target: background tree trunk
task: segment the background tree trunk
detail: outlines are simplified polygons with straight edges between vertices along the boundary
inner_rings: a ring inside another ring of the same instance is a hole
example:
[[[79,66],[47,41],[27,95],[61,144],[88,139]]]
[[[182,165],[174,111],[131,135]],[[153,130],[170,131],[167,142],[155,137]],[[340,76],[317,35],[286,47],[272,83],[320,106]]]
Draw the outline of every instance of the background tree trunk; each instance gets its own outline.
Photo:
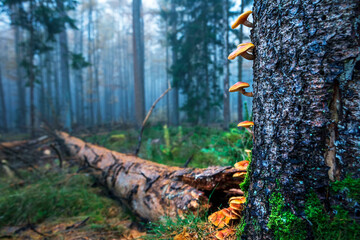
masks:
[[[360,94],[360,80],[359,27],[356,23],[360,21],[360,2],[356,0],[342,1],[326,0],[317,2],[306,0],[301,2],[293,0],[274,1],[256,0],[253,8],[254,26],[252,33],[252,42],[256,45],[254,65],[254,95],[253,108],[255,139],[251,167],[251,182],[249,190],[245,221],[247,222],[244,235],[245,239],[274,239],[267,225],[271,211],[269,200],[274,192],[280,192],[284,199],[285,204],[293,213],[304,221],[304,206],[310,191],[314,191],[325,206],[329,206],[329,182],[335,180],[343,180],[348,173],[354,178],[359,178],[360,158]],[[307,232],[309,240],[311,238],[312,230],[310,226]]]
[[[135,108],[135,112],[136,124],[140,127],[145,116],[145,101],[144,78],[144,38],[143,21],[143,17],[141,11],[141,0],[133,0],[133,45],[134,67],[134,78]]]
[[[93,43],[92,45],[93,39],[92,33],[93,31],[93,23],[92,16],[93,4],[94,4],[92,0],[89,0],[88,19],[88,27],[87,52],[88,58],[87,60],[90,64],[88,68],[88,74],[87,72],[88,82],[88,87],[87,91],[89,98],[88,96],[89,116],[89,122],[90,126],[94,126],[95,122],[96,123],[95,119],[94,102],[94,93],[93,66],[94,63],[93,58],[93,47],[92,49]]]
[[[224,87],[223,92],[224,90],[223,97],[223,126],[224,130],[229,128],[230,118],[230,110],[229,87],[229,61],[226,56],[226,55],[229,51],[229,23],[228,18],[229,4],[228,0],[224,0],[226,1],[223,4],[223,18],[224,44],[224,48],[222,56],[224,60]]]
[[[2,131],[7,132],[8,127],[7,126],[6,109],[5,97],[4,93],[2,77],[1,64],[0,67],[0,103],[1,109],[2,115],[1,113],[2,127]]]
[[[36,67],[34,63],[34,49],[35,39],[34,41],[35,35],[34,37],[35,27],[33,21],[34,16],[33,7],[34,1],[30,0],[30,19],[29,34],[29,38],[28,57],[27,55],[28,61],[27,65],[28,63],[27,69],[29,82],[30,92],[30,96],[29,102],[30,100],[30,136],[33,137],[35,136],[35,107],[34,96],[35,74],[35,69]]]
[[[243,115],[243,106],[242,95],[240,92],[236,95],[238,95],[238,121],[240,122],[244,120]],[[243,58],[239,56],[238,61],[238,82],[242,82],[242,70],[243,70],[242,66],[243,62]],[[241,24],[240,27],[238,35],[239,43],[240,45],[243,41],[243,24]],[[241,0],[240,14],[244,12],[245,3],[245,0]],[[247,120],[249,119],[244,119]]]
[[[21,34],[20,29],[18,26],[14,26],[15,40],[16,65],[17,87],[18,101],[17,114],[17,126],[20,130],[24,130],[26,127],[26,115],[27,111],[26,106],[26,92],[23,70],[21,66],[22,57],[21,54],[20,44],[21,40],[20,41]],[[16,4],[13,8],[13,11],[18,11],[18,7]]]
[[[61,78],[64,88],[64,93],[66,106],[65,107],[66,113],[65,111],[66,119],[66,125],[70,130],[71,132],[72,125],[74,122],[72,102],[72,98],[70,82],[69,67],[69,59],[68,42],[66,29],[64,29],[59,35],[60,46],[61,66]],[[66,16],[66,12],[65,12],[63,3],[61,0],[57,0],[57,6],[59,7],[61,16],[65,18]]]
[[[171,113],[172,119],[171,123],[175,126],[179,125],[180,123],[179,102],[179,90],[177,86],[173,81],[172,85],[173,89],[169,96],[171,96],[172,104],[172,109]],[[171,17],[170,15],[171,21],[170,19],[171,24],[172,38],[173,36],[172,42],[176,42],[177,24],[177,16],[176,9],[175,0],[171,0]],[[172,50],[172,64],[175,65],[177,60],[177,47],[173,47]]]

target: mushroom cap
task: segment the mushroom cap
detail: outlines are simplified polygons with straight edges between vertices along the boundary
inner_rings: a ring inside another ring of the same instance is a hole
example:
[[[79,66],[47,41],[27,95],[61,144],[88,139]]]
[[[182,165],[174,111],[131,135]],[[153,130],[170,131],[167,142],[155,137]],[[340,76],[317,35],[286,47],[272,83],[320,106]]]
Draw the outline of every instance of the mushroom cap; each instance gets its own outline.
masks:
[[[208,221],[210,222],[217,227],[222,228],[226,225],[228,225],[231,219],[231,218],[226,216],[222,210],[215,212],[208,217]]]
[[[215,236],[216,238],[220,240],[227,239],[227,238],[235,233],[235,230],[233,229],[228,228],[224,229],[220,231],[217,232]]]
[[[254,44],[250,43],[243,43],[239,45],[238,45],[237,49],[231,53],[228,57],[229,60],[234,60],[235,58],[243,53],[244,53],[249,50],[253,49],[255,46]]]
[[[252,151],[248,149],[245,149],[246,154],[247,153],[251,153]]]
[[[232,24],[231,28],[234,29],[237,27],[241,24],[242,24],[246,21],[248,17],[252,12],[253,11],[247,11],[243,13],[236,19],[236,21]]]
[[[231,209],[232,213],[239,217],[240,219],[241,216],[240,211],[236,209],[234,209],[230,207],[227,209]]]
[[[254,125],[254,122],[250,121],[244,121],[242,122],[241,122],[236,126],[241,127],[246,127],[244,128],[249,127]]]
[[[246,201],[246,197],[242,196],[238,196],[234,197],[232,197],[229,199],[229,203],[232,201],[236,201],[234,200],[239,201],[242,203],[245,203]]]
[[[235,163],[234,167],[238,170],[242,171],[246,171],[249,164],[249,161],[245,160]]]
[[[244,88],[246,88],[250,86],[248,83],[244,82],[238,82],[236,83],[230,87],[229,92],[235,92],[239,91]]]
[[[221,210],[225,216],[231,219],[239,219],[239,216],[238,215],[233,213],[233,209],[231,208],[225,208]]]
[[[234,197],[230,198],[229,202],[230,208],[241,211],[244,209],[244,203],[246,202],[246,198],[244,197]]]
[[[238,201],[234,201],[230,203],[229,206],[234,209],[240,211],[242,211],[244,209],[244,205],[240,203],[236,202]]]
[[[245,177],[245,175],[248,173],[244,172],[238,172],[234,174],[233,175],[234,178]]]

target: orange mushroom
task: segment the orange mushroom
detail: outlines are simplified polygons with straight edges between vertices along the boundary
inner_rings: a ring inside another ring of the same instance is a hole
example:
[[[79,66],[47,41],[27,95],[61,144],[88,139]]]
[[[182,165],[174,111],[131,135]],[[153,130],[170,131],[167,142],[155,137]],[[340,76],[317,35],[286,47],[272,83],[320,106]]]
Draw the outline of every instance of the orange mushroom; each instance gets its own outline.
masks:
[[[236,178],[245,178],[245,175],[248,173],[244,172],[240,172],[233,174],[233,177]]]
[[[229,199],[229,204],[230,208],[241,211],[244,209],[244,203],[246,202],[246,198],[244,197],[233,197]]]
[[[228,208],[231,209],[232,213],[240,218],[241,216],[240,211],[236,209],[234,209],[230,207]]]
[[[251,43],[243,43],[238,45],[236,50],[231,53],[228,57],[229,60],[233,60],[240,55],[246,59],[250,60],[254,60],[255,58],[255,56],[253,54],[253,50],[255,47],[255,45]]]
[[[226,239],[231,236],[235,234],[235,230],[230,228],[225,228],[227,229],[224,229],[220,231],[217,232],[215,236],[217,239],[221,240]]]
[[[246,88],[250,86],[248,83],[244,82],[238,82],[236,83],[230,87],[229,92],[235,92],[239,91],[244,88]]]
[[[248,87],[251,86],[247,83],[243,82],[238,82],[236,83],[232,86],[230,87],[229,92],[237,92],[237,91],[241,93],[246,96],[251,97],[253,97],[253,93],[251,92],[247,92],[243,89]]]
[[[229,218],[234,220],[239,219],[239,217],[236,213],[235,215],[232,208],[225,208],[221,210],[225,216]]]
[[[229,200],[229,204],[231,201],[238,200],[242,202],[240,203],[245,203],[246,201],[246,197],[242,196],[237,196],[235,197],[231,197]]]
[[[246,171],[249,164],[249,161],[245,160],[235,163],[234,167],[238,170],[242,171]]]
[[[209,222],[210,222],[217,227],[222,228],[226,225],[228,225],[231,219],[232,218],[228,217],[220,210],[220,211],[215,212],[208,217]]]
[[[247,11],[243,13],[236,19],[236,21],[231,25],[232,29],[234,29],[240,25],[241,24],[245,25],[245,26],[253,28],[251,27],[253,27],[253,23],[252,23],[247,20],[249,16],[252,12],[253,11]]]
[[[250,132],[253,136],[254,138],[254,134],[253,131],[249,128],[255,125],[254,124],[252,121],[244,121],[242,122],[241,122],[236,126],[241,127],[247,128],[245,129]]]

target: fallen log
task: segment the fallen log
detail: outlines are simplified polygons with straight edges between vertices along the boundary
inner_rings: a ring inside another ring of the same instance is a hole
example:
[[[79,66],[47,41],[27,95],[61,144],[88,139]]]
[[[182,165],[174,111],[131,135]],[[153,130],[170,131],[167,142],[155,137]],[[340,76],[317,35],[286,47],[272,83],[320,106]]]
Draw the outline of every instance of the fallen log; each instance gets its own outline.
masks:
[[[139,158],[133,155],[128,155],[109,150],[103,147],[97,146],[93,144],[87,143],[64,132],[56,132],[57,140],[66,152],[70,155],[76,157],[91,168],[102,173],[97,175],[99,179],[113,194],[120,202],[130,208],[135,214],[144,219],[152,221],[157,220],[166,215],[173,217],[177,215],[182,215],[186,212],[190,211],[194,212],[209,204],[215,205],[226,202],[231,189],[238,189],[239,184],[242,182],[243,178],[233,178],[232,175],[240,170],[230,167],[211,167],[204,169],[184,168],[167,166]],[[235,191],[237,195],[240,191]]]

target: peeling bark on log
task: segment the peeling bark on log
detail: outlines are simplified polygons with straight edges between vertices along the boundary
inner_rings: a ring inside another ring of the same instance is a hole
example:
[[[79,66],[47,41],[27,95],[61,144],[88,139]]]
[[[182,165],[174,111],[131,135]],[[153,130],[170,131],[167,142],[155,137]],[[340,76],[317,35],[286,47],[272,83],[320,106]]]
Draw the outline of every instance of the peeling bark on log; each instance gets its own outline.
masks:
[[[92,168],[101,171],[100,180],[122,203],[130,208],[135,213],[142,218],[153,221],[159,219],[165,215],[172,217],[183,214],[188,211],[198,211],[199,207],[207,205],[208,201],[208,195],[214,191],[215,193],[211,199],[210,203],[216,204],[216,201],[229,195],[229,189],[238,187],[242,180],[231,177],[233,174],[239,171],[231,167],[211,167],[204,169],[181,168],[167,166],[142,159],[132,155],[128,155],[109,150],[92,144],[86,143],[78,138],[72,137],[63,132],[56,132],[57,138],[68,154],[77,157]]]

